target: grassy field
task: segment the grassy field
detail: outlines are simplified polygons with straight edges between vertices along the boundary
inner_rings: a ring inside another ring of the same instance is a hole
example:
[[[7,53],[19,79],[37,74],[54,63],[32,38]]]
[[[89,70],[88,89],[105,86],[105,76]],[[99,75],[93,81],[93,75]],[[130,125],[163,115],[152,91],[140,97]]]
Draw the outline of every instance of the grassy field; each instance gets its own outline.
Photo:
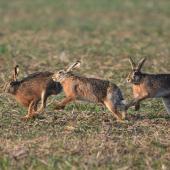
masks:
[[[81,67],[75,71],[75,74],[103,79],[113,82],[119,86],[128,104],[133,98],[132,88],[131,84],[126,83],[126,78],[131,67],[126,55],[130,55],[137,64],[145,54],[148,57],[141,71],[155,74],[160,73],[170,73],[170,18],[170,1],[166,0],[145,0],[141,1],[137,0],[121,0],[117,1],[105,0],[64,0],[60,1],[56,0],[28,0],[17,0],[13,1],[7,0],[0,0],[0,57],[0,169],[20,169],[18,170],[26,169],[31,170],[38,169],[51,170],[55,169],[68,170],[82,169],[89,170],[94,169],[137,170],[144,169],[153,170],[158,169],[166,170],[170,168],[170,119],[164,107],[161,99],[148,99],[142,102],[140,110],[135,112],[133,107],[128,110],[128,121],[117,122],[112,113],[104,106],[100,104],[75,101],[68,104],[64,110],[56,111],[52,110],[53,105],[60,102],[66,95],[63,93],[57,96],[52,96],[48,98],[48,104],[46,109],[42,114],[46,119],[31,121],[20,121],[19,117],[26,115],[28,110],[15,101],[12,95],[4,93],[2,89],[4,83],[8,78],[13,67],[18,64],[20,68],[19,80],[36,71],[47,71],[56,72],[60,69],[66,66],[71,62],[78,60],[82,62]]]

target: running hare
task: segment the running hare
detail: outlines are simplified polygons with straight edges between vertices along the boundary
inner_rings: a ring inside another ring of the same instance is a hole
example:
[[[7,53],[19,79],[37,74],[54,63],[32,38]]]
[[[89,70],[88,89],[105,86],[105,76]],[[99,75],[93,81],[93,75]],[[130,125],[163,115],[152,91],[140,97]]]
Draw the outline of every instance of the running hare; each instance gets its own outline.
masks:
[[[11,73],[11,77],[5,84],[3,88],[4,91],[13,95],[16,100],[22,105],[28,108],[28,114],[24,117],[23,117],[19,119],[24,119],[28,118],[33,119],[34,116],[38,116],[38,113],[44,109],[45,109],[46,105],[46,101],[48,97],[49,96],[53,94],[56,95],[62,92],[62,87],[60,83],[52,81],[52,77],[53,73],[49,72],[37,72],[33,74],[32,74],[20,81],[17,80],[17,79],[19,72],[19,66],[17,65],[13,70]],[[40,100],[42,100],[42,102],[41,106],[39,110],[37,110],[37,105]]]
[[[137,67],[136,66],[136,65],[130,56],[128,56],[130,62],[132,67],[132,69],[129,73],[128,77],[126,78],[127,82],[129,82],[133,84],[133,86],[134,100],[126,107],[128,111],[128,109],[132,106],[135,105],[135,109],[136,111],[139,110],[141,101],[147,98],[157,98],[162,97],[163,102],[169,115],[170,115],[170,110],[169,106],[170,100],[170,74],[146,74],[141,72],[141,68],[147,57],[144,57],[139,63]]]
[[[60,82],[63,86],[64,92],[66,93],[67,97],[61,101],[61,103],[52,107],[55,109],[63,109],[67,103],[71,102],[73,100],[79,100],[93,102],[100,102],[106,105],[107,108],[116,116],[118,120],[121,120],[121,118],[126,118],[126,112],[125,101],[122,96],[122,94],[118,86],[108,81],[98,79],[81,77],[73,74],[72,73],[71,71],[78,67],[81,63],[78,61],[74,63],[55,74],[52,77],[54,81]],[[119,107],[122,111],[122,116],[118,113],[117,107]]]

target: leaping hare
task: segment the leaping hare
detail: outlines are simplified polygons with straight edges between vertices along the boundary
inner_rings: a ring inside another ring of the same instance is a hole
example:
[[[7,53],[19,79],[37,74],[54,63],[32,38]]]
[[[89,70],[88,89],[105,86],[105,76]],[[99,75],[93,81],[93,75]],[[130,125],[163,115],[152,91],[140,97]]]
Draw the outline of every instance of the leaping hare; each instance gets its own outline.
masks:
[[[28,108],[28,114],[24,117],[19,118],[22,119],[26,119],[28,118],[33,119],[34,116],[38,116],[38,113],[44,109],[45,109],[46,105],[46,101],[49,95],[56,95],[62,92],[64,90],[63,89],[60,83],[56,82],[53,81],[52,77],[53,73],[49,72],[38,72],[31,74],[27,77],[20,81],[17,80],[17,79],[19,72],[19,66],[17,65],[13,70],[11,73],[11,77],[5,84],[3,88],[4,91],[13,95],[16,100],[22,105]],[[37,111],[37,105],[40,100],[42,100],[42,102],[41,106]]]
[[[130,62],[132,67],[132,69],[129,73],[128,77],[126,78],[127,82],[129,82],[133,84],[133,86],[134,100],[128,105],[127,106],[127,111],[131,106],[135,105],[135,109],[136,111],[139,110],[141,101],[147,98],[159,98],[161,97],[168,113],[170,116],[170,110],[169,106],[170,100],[170,74],[149,74],[143,73],[141,72],[141,68],[147,57],[144,57],[139,63],[137,67],[136,65],[130,56],[128,56]]]
[[[52,77],[54,81],[60,82],[63,86],[64,92],[66,93],[67,97],[61,101],[62,102],[57,105],[53,106],[54,109],[62,109],[64,108],[66,104],[74,100],[79,100],[93,102],[100,102],[106,105],[107,108],[116,116],[118,120],[121,120],[121,118],[126,118],[126,112],[125,101],[119,88],[119,87],[112,83],[108,81],[92,78],[87,78],[78,76],[73,74],[71,71],[75,69],[80,65],[80,61],[78,61],[74,63],[55,74]],[[119,107],[122,111],[122,116],[118,113],[117,107]]]

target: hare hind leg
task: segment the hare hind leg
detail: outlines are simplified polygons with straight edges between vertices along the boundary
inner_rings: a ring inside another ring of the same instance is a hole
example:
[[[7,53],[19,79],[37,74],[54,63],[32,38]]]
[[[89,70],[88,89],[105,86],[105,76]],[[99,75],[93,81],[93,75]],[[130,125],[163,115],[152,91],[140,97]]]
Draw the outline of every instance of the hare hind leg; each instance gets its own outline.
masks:
[[[104,100],[104,103],[109,110],[114,114],[119,121],[121,120],[121,116],[117,109],[117,106],[111,101],[106,100],[105,102]]]
[[[170,117],[170,107],[169,106],[170,102],[170,98],[163,97],[162,100],[165,107]]]
[[[117,107],[119,107],[122,112],[122,118],[125,119],[127,118],[126,107],[125,105],[121,104],[117,105]]]

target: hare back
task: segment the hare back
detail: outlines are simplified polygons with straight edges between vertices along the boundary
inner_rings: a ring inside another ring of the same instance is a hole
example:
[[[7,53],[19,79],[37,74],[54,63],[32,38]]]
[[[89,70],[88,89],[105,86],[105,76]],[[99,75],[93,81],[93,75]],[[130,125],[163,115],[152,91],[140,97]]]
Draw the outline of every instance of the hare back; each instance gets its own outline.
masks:
[[[45,88],[49,95],[53,94],[57,94],[61,92],[62,88],[61,84],[52,80],[52,77],[53,73],[49,72],[35,72],[37,73],[30,74],[30,75],[19,82],[18,90],[22,92],[22,94],[27,95],[41,95],[42,92]]]
[[[112,94],[112,98],[114,96],[116,97],[117,95],[120,99],[122,98],[122,94],[118,86],[113,83],[109,82],[109,81],[92,78],[87,78],[73,75],[66,79],[64,85],[63,83],[64,90],[67,95],[69,95],[70,92],[73,93],[75,92],[75,96],[76,95],[78,100],[92,101],[97,102],[103,102],[107,98],[109,94]],[[71,87],[72,89],[72,90],[70,89]]]
[[[149,83],[151,84],[149,84],[153,90],[157,91],[156,92],[153,96],[154,98],[163,97],[170,97],[170,74],[159,74],[157,75],[151,75],[150,78],[151,76]]]
[[[158,88],[162,87],[166,88],[170,87],[170,74],[154,74],[156,75],[152,74],[146,74],[146,77],[148,77],[148,85],[152,87],[153,86],[154,87],[155,85],[155,83]]]

